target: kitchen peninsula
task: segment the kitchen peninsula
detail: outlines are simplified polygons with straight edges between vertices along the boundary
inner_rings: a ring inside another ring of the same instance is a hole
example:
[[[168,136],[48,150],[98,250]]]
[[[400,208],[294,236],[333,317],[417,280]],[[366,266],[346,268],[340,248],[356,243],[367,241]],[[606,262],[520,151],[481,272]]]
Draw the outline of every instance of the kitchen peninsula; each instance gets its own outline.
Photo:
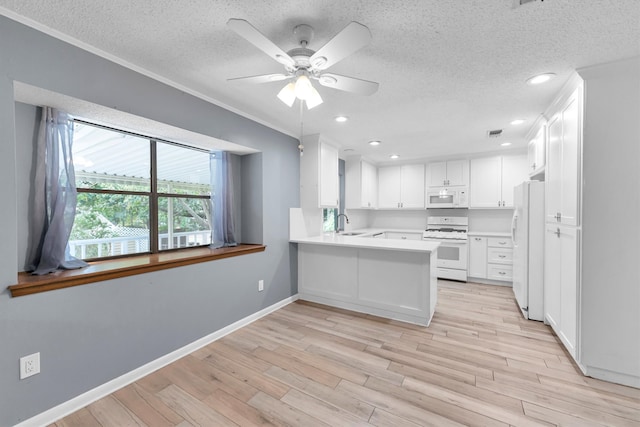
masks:
[[[373,232],[369,231],[358,236],[331,234],[309,237],[292,237],[290,241],[298,244],[298,290],[300,299],[412,323],[428,326],[433,315],[437,299],[436,258],[438,243],[415,240],[387,239],[372,238]]]

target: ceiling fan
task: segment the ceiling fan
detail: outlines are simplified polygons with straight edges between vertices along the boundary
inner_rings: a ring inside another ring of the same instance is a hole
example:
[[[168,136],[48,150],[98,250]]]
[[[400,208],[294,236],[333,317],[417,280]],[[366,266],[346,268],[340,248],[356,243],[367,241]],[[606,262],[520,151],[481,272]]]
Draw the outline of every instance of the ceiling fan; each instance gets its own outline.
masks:
[[[308,110],[324,102],[317,90],[313,87],[311,80],[317,81],[322,86],[362,95],[371,95],[377,91],[379,84],[375,82],[325,72],[326,69],[365,46],[371,41],[371,33],[367,27],[357,22],[351,22],[328,42],[317,51],[307,48],[313,37],[313,27],[303,24],[294,27],[293,32],[297,38],[300,47],[292,49],[286,52],[276,45],[246,20],[232,18],[226,23],[230,28],[285,67],[285,73],[259,75],[227,79],[233,81],[251,83],[265,83],[277,81],[291,80],[278,94],[278,98],[286,104],[292,106],[296,98],[306,102]]]

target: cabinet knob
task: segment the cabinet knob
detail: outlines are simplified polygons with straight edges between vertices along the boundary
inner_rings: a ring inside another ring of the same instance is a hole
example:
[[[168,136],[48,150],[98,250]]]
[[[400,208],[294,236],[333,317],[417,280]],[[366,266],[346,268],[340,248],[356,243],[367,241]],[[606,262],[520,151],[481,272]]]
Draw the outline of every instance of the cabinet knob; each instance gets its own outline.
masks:
[[[561,234],[561,233],[559,228],[557,228],[556,232],[553,233],[559,238]]]
[[[504,255],[498,255],[499,258],[506,258],[506,256]]]
[[[505,273],[507,272],[501,271],[499,272],[498,273],[498,274],[503,275],[507,274]]]

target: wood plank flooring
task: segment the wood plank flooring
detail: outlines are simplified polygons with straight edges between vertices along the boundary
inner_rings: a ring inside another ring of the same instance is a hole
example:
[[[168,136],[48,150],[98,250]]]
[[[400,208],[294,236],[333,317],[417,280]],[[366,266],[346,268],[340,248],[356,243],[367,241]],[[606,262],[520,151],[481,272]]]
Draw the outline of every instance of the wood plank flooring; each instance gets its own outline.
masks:
[[[438,302],[432,324],[426,328],[305,302],[293,303],[60,420],[52,427],[169,426],[405,426],[640,426],[640,390],[583,377],[550,329],[542,323],[524,320],[517,308],[510,288],[467,283],[439,281]]]

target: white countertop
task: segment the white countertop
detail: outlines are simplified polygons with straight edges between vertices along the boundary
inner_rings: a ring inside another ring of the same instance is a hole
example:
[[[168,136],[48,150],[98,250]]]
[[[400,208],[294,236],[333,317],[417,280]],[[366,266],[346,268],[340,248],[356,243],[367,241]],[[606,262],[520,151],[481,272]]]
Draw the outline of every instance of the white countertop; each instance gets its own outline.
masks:
[[[330,233],[312,237],[307,237],[292,239],[289,242],[306,244],[327,245],[352,247],[372,249],[391,250],[419,252],[431,252],[438,248],[439,243],[430,241],[414,240],[388,239],[367,237],[380,232],[392,231],[407,232],[419,232],[415,230],[366,229],[356,230],[352,232],[361,232],[364,234],[357,236],[348,236]]]
[[[511,237],[511,234],[508,232],[486,232],[470,231],[466,234],[469,236],[473,236],[492,237]]]

